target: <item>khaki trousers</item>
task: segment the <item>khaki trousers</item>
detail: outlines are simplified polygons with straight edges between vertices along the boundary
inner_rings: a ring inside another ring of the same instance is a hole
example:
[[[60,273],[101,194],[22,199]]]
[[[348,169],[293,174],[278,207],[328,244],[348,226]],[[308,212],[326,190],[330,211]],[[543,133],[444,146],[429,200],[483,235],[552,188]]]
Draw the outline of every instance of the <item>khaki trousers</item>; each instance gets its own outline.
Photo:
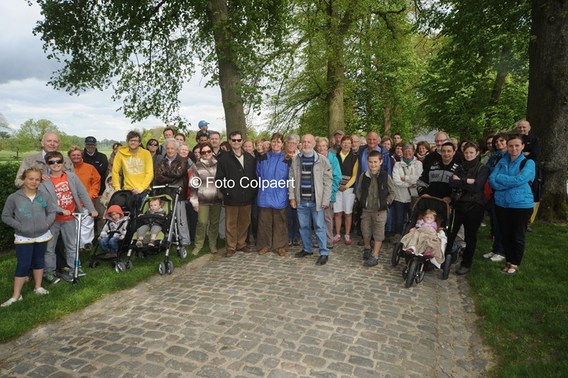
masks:
[[[260,249],[265,247],[269,249],[276,250],[280,248],[286,248],[288,239],[287,220],[287,209],[259,208],[257,239],[257,248]]]
[[[246,239],[251,221],[251,205],[237,206],[229,206],[225,205],[225,219],[226,249],[231,250],[239,250],[246,246]]]

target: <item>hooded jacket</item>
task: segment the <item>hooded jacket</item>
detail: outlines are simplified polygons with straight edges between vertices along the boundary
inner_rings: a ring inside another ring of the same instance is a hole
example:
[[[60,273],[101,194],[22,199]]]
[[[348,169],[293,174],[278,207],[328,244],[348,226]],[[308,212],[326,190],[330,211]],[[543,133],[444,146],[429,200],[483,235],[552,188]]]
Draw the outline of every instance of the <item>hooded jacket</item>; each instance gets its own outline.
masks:
[[[510,158],[510,154],[506,153],[499,161],[489,177],[489,182],[494,191],[495,205],[505,208],[509,208],[526,209],[534,207],[534,200],[530,184],[535,180],[535,165],[534,161],[521,155],[511,162]],[[521,164],[522,160],[527,160],[522,169]]]
[[[57,209],[57,202],[52,199],[45,191],[38,190],[33,200],[26,196],[22,189],[20,189],[8,197],[5,203],[2,214],[2,221],[6,224],[14,229],[16,234],[20,236],[31,238],[39,237],[47,232],[55,220]]]
[[[291,159],[286,159],[286,153],[282,151],[278,153],[270,151],[265,154],[261,155],[257,164],[257,175],[261,182],[265,182],[269,185],[272,183],[281,183],[286,182],[286,185],[275,185],[277,187],[259,188],[257,199],[257,205],[262,208],[283,209],[287,207],[288,203],[288,186],[289,170]]]
[[[154,177],[153,160],[152,156],[149,151],[139,147],[136,153],[132,153],[127,145],[118,149],[112,165],[112,173],[113,187],[117,190],[123,189],[128,190],[136,189],[142,192],[147,190],[150,186]],[[120,183],[121,172],[124,181],[122,189]]]

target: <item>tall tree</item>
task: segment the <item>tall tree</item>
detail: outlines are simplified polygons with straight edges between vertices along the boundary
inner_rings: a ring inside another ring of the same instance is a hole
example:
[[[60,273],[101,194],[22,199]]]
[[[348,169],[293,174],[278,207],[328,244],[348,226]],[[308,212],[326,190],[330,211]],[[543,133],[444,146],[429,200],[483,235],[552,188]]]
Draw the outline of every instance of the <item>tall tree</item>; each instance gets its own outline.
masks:
[[[568,2],[555,0],[550,1],[538,0],[532,0],[532,22],[530,46],[529,50],[530,64],[528,107],[528,118],[532,126],[532,130],[540,139],[543,146],[540,162],[544,175],[544,194],[539,211],[540,217],[546,220],[567,221],[567,209],[566,186],[568,170],[568,103]]]
[[[244,104],[256,105],[262,88],[256,85],[272,61],[266,57],[279,48],[285,31],[287,0],[246,0],[242,1],[220,0],[140,0],[134,1],[82,0],[66,2],[55,0],[34,0],[40,5],[44,19],[38,23],[35,32],[40,34],[49,58],[54,58],[63,63],[63,67],[55,73],[50,82],[55,88],[77,93],[90,88],[101,89],[112,87],[114,91],[113,100],[121,100],[123,113],[134,121],[139,121],[152,115],[167,121],[184,122],[178,112],[180,103],[179,92],[194,73],[198,59],[203,74],[217,81],[220,86],[228,131],[239,130],[245,132]]]
[[[32,119],[27,119],[20,127],[14,136],[21,151],[26,151],[37,150],[41,147],[40,143],[44,134],[49,131],[55,131],[59,133],[59,129],[52,121],[45,119],[41,119],[36,121]]]

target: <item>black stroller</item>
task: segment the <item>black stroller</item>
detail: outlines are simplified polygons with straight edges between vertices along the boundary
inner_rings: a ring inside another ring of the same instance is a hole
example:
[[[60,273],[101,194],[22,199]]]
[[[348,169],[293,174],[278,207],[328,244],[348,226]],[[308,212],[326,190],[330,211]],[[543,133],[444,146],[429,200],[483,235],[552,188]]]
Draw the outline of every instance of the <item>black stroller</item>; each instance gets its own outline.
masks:
[[[425,266],[432,259],[432,255],[424,255],[424,251],[417,251],[414,253],[410,253],[403,250],[403,244],[400,240],[394,246],[391,257],[391,265],[394,267],[398,265],[401,257],[405,258],[407,264],[402,274],[406,287],[410,287],[414,282],[419,283],[423,280],[425,272]],[[437,214],[437,220],[438,226],[443,228],[445,235],[449,235],[449,231],[451,211],[450,205],[443,200],[439,198],[423,195],[414,205],[409,219],[404,226],[403,235],[408,234],[411,229],[416,223],[419,216],[429,209],[434,210]],[[445,255],[441,267],[443,280],[448,278],[453,256]],[[445,245],[442,243],[442,251],[446,250]]]
[[[165,250],[164,259],[158,266],[158,271],[160,275],[173,273],[173,263],[169,257],[170,249],[173,245],[177,247],[178,256],[183,259],[187,257],[187,251],[185,247],[182,243],[178,227],[177,211],[178,201],[182,186],[162,185],[152,187],[140,210],[141,216],[132,218],[131,227],[132,232],[129,239],[128,246],[128,251],[124,261],[118,261],[116,265],[117,272],[122,272],[131,269],[133,266],[131,258],[133,253],[138,257],[144,257],[150,254],[157,254]],[[150,222],[155,223],[159,223],[162,228],[161,233],[165,236],[160,240],[156,240],[152,245],[148,244],[137,247],[134,237],[136,231],[140,226]],[[161,201],[165,216],[159,218],[153,215],[145,213],[149,206],[149,201],[157,198]],[[175,196],[174,200],[169,194],[160,194],[156,195],[160,189],[171,189],[175,190]]]
[[[111,257],[110,257],[102,250],[98,244],[94,250],[90,258],[89,267],[96,268],[103,261],[110,261],[115,269],[117,269],[117,265],[120,260],[120,256],[128,250],[128,242],[132,237],[134,231],[129,223],[127,230],[127,232],[124,239],[119,242],[119,249],[117,254]],[[134,195],[131,190],[120,190],[113,193],[107,205],[107,209],[114,205],[120,206],[125,216],[131,218],[136,216],[138,212],[136,203],[138,196]],[[109,222],[110,220],[105,221]]]

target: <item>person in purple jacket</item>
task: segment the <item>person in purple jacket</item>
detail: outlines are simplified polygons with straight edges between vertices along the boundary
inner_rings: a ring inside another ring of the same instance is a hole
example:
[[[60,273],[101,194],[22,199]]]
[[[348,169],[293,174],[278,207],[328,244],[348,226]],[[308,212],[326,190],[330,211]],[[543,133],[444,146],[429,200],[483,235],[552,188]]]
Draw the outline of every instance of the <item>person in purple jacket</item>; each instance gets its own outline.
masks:
[[[259,211],[257,242],[258,254],[263,255],[272,250],[276,251],[279,256],[285,256],[288,241],[287,222],[288,188],[289,169],[291,160],[283,150],[284,141],[282,134],[276,133],[272,135],[270,143],[271,147],[269,151],[258,158],[257,169],[257,176],[261,185],[257,195],[257,204]]]

